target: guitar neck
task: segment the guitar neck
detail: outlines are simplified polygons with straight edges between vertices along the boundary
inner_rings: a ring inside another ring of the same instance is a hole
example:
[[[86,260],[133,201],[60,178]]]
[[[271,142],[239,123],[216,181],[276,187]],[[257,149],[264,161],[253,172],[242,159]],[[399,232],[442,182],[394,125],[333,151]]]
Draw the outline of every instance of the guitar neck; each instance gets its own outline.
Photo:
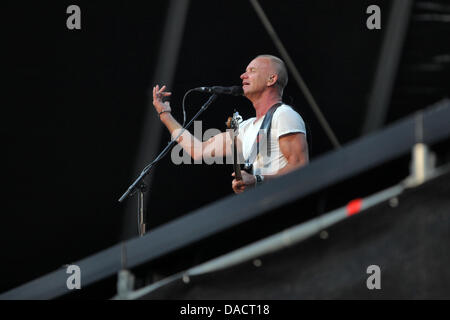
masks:
[[[233,142],[233,166],[235,174],[235,179],[238,180],[242,180],[242,177],[239,163],[238,162],[237,142],[237,137],[235,136],[234,135]]]

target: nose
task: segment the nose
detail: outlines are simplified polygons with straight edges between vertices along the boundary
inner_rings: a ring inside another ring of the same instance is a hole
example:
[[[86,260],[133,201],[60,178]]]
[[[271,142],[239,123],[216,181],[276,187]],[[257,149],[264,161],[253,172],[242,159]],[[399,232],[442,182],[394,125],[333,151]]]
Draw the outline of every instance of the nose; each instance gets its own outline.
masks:
[[[247,75],[245,71],[243,74],[241,74],[240,78],[243,79],[247,78]]]

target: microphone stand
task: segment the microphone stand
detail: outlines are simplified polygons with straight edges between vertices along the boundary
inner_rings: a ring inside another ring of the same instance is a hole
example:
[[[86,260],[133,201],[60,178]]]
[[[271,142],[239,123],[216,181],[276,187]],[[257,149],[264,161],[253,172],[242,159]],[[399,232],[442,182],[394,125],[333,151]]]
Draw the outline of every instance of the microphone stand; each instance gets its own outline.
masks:
[[[125,193],[120,197],[119,202],[123,202],[126,197],[130,197],[134,195],[138,190],[138,214],[139,234],[142,238],[146,231],[147,218],[145,210],[144,196],[148,188],[143,179],[148,175],[150,171],[153,167],[172,147],[176,142],[178,138],[185,130],[189,128],[194,121],[198,118],[217,97],[217,94],[213,93],[210,97],[196,114],[181,131],[179,135],[168,144],[164,149],[157,157],[157,158],[144,168],[139,177],[133,182]]]

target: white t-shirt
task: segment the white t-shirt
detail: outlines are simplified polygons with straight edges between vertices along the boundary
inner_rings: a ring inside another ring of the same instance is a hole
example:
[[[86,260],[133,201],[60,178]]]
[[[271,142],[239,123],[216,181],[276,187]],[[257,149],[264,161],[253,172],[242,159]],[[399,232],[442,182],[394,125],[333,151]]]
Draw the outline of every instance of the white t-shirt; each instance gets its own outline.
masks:
[[[286,158],[280,150],[278,138],[282,136],[291,133],[302,133],[306,134],[305,124],[301,116],[289,106],[284,104],[277,108],[273,115],[271,127],[270,157],[263,146],[259,156],[255,160],[256,148],[256,139],[258,132],[265,117],[262,117],[255,122],[256,117],[251,118],[244,121],[239,126],[238,137],[242,152],[241,156],[248,161],[253,161],[253,174],[274,174],[288,163]]]

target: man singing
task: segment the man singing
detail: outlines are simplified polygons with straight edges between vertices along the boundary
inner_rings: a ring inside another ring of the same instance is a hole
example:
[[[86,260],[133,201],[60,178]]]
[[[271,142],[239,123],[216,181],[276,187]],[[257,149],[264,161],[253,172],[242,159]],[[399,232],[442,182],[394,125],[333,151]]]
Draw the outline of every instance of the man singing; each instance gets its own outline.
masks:
[[[289,106],[282,102],[283,91],[288,81],[287,71],[284,62],[280,59],[271,55],[261,55],[253,59],[241,76],[244,96],[251,101],[256,112],[256,117],[245,120],[239,126],[237,143],[240,157],[252,165],[252,174],[242,171],[242,180],[232,180],[232,186],[234,193],[242,193],[248,188],[285,174],[307,164],[309,159],[305,125],[300,115]],[[199,141],[186,130],[182,134],[177,141],[188,154],[195,160],[211,157],[222,157],[232,154],[231,132],[223,132],[203,142]],[[172,94],[165,91],[167,87],[157,85],[153,90],[153,104],[159,115],[160,119],[170,132],[173,138],[177,136],[182,127],[172,116],[169,102],[163,102],[163,98]],[[263,124],[265,130],[260,130]]]

